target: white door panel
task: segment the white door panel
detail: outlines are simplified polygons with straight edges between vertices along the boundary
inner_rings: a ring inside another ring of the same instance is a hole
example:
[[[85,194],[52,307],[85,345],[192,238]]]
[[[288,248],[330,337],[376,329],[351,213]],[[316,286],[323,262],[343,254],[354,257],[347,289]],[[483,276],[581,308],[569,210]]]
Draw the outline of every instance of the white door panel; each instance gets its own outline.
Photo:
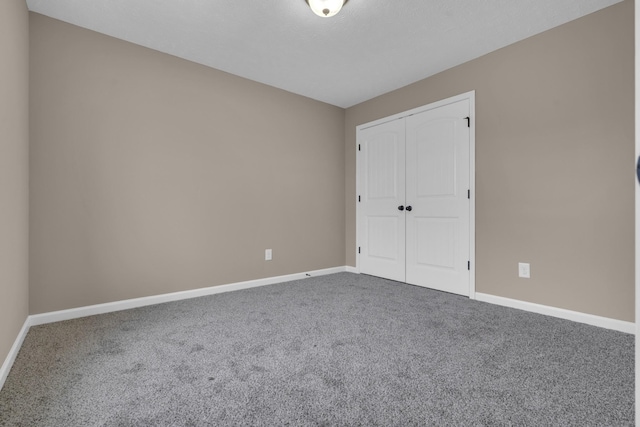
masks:
[[[467,196],[469,187],[469,130],[466,118],[469,114],[469,102],[465,100],[411,116],[406,119],[407,156],[406,171],[406,204],[413,209],[406,213],[407,246],[406,255],[406,282],[413,284],[465,295],[469,295],[469,200]]]
[[[361,272],[400,281],[405,281],[405,216],[397,207],[404,204],[405,192],[405,174],[404,170],[405,152],[405,135],[404,120],[396,120],[359,132],[359,141],[361,161],[359,170],[362,189],[360,204],[361,211],[359,223],[360,266]]]
[[[456,258],[458,233],[457,220],[449,218],[432,218],[416,217],[412,220],[415,227],[415,243],[416,241],[415,256],[416,264],[423,266],[447,271],[454,270],[456,266]]]

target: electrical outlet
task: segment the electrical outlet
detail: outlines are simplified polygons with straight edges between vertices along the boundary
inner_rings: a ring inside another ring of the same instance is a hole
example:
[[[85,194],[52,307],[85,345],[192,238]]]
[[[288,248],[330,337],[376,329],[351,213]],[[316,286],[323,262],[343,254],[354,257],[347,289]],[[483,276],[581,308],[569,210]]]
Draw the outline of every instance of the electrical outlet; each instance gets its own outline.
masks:
[[[519,263],[518,265],[519,273],[519,277],[522,278],[530,278],[530,264],[528,263]]]
[[[265,261],[271,261],[272,259],[272,249],[266,249],[265,252]]]

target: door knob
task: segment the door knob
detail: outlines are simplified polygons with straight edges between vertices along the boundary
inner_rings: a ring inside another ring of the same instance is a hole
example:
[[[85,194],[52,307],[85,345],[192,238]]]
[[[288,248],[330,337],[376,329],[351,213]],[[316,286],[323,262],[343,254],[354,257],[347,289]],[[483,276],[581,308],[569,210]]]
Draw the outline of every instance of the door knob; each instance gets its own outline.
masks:
[[[409,212],[413,211],[412,210],[412,206],[406,206],[406,210]]]
[[[398,210],[403,211],[405,209],[404,206],[400,205],[399,207],[398,205]]]

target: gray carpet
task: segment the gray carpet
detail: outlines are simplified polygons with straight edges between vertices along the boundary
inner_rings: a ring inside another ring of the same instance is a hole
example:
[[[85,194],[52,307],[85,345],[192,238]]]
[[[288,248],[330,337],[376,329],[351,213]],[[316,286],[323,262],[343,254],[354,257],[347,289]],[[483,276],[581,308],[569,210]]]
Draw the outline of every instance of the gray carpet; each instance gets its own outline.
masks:
[[[342,273],[333,275],[142,308],[34,327],[30,330],[0,396],[0,426],[103,426],[299,425],[472,426],[514,425],[523,426],[632,426],[634,422],[634,336],[474,301],[466,298],[371,277]]]

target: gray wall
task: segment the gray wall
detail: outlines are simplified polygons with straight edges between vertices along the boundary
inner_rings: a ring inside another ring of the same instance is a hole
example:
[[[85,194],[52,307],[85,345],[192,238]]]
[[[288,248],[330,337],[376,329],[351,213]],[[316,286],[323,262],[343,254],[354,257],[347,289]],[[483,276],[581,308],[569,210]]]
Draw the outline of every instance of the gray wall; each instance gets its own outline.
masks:
[[[28,114],[28,46],[29,40],[27,7],[24,0],[1,0],[0,5],[0,257],[0,350],[0,361],[4,361],[28,315],[28,145],[29,141]]]
[[[355,265],[355,126],[467,91],[476,89],[477,291],[633,322],[633,188],[628,176],[633,170],[633,2],[629,0],[500,50],[417,83],[353,107],[346,111],[216,71],[37,15],[31,14],[31,166],[31,309],[33,313],[341,265]],[[526,281],[517,278],[517,261],[531,262],[533,278]],[[263,261],[264,248],[274,248],[274,259],[270,264]]]
[[[115,39],[36,14],[31,14],[31,191],[30,312],[37,313],[344,265],[344,110]],[[273,248],[274,261],[264,262],[264,249]]]
[[[434,76],[350,108],[346,112],[345,144],[346,177],[346,263],[355,266],[355,166],[356,126],[380,118],[476,89],[476,291],[484,293],[629,321],[634,321],[634,191],[632,178],[634,164],[634,3],[628,0],[598,12],[507,47]],[[518,279],[518,261],[531,263],[531,280]]]

